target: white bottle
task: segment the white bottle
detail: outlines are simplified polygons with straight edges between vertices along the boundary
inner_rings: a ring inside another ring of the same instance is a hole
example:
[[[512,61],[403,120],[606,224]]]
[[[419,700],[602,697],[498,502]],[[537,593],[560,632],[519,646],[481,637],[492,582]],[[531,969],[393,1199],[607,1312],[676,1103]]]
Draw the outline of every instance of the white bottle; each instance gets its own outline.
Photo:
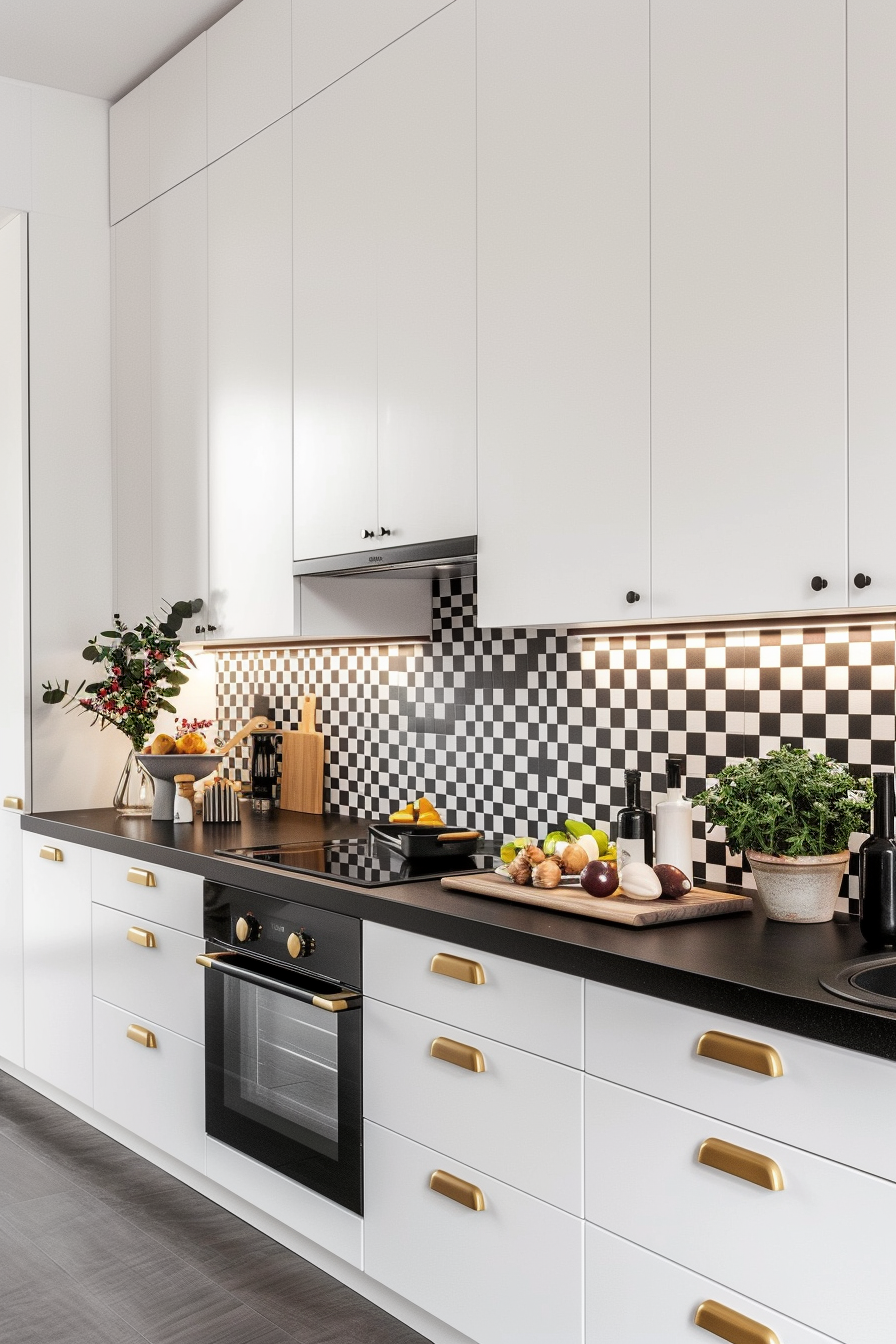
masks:
[[[177,791],[174,804],[174,812],[173,819],[175,823],[194,823],[194,808],[193,795],[195,779],[193,775],[184,774],[173,777],[177,787]]]
[[[681,782],[681,762],[679,758],[670,757],[666,763],[667,793],[666,798],[656,803],[655,864],[671,864],[679,869],[693,884],[692,829],[692,819],[693,815],[691,803],[684,797]]]

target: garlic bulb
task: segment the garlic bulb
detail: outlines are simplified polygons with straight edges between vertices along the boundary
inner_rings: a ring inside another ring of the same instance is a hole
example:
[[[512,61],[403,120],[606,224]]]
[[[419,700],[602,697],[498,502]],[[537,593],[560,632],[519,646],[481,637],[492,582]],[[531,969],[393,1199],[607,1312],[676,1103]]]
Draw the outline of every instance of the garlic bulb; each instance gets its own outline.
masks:
[[[636,900],[657,900],[662,894],[662,884],[660,879],[651,867],[644,863],[633,861],[626,864],[620,874],[619,893]]]
[[[532,866],[524,853],[520,853],[509,866],[507,871],[513,882],[519,885],[524,885],[529,884],[532,879]]]
[[[551,859],[546,859],[532,870],[532,879],[534,886],[545,889],[556,888],[561,882],[561,871],[559,865]]]

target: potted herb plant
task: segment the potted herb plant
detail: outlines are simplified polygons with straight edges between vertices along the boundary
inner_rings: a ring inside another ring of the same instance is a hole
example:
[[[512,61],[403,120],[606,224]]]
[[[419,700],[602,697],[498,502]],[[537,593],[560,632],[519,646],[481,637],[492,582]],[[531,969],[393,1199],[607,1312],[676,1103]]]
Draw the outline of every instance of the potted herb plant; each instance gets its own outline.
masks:
[[[43,701],[48,704],[64,703],[69,708],[92,714],[102,729],[113,726],[127,737],[132,747],[114,795],[113,805],[123,815],[148,816],[153,798],[153,782],[137,758],[161,711],[177,711],[172,701],[189,678],[183,669],[194,666],[193,660],[180,646],[179,630],[185,620],[202,609],[202,600],[176,602],[160,621],[150,616],[130,629],[116,613],[113,618],[114,627],[93,637],[83,651],[83,658],[91,663],[104,665],[104,678],[69,691],[69,681],[43,684]]]
[[[849,857],[848,841],[852,832],[868,830],[868,815],[874,804],[871,778],[855,779],[846,766],[822,754],[811,754],[807,749],[784,746],[761,759],[748,759],[722,768],[712,785],[693,799],[694,806],[705,806],[708,824],[725,827],[728,849],[734,854],[744,851],[754,875],[759,899],[769,919],[794,923],[822,923],[831,920]]]

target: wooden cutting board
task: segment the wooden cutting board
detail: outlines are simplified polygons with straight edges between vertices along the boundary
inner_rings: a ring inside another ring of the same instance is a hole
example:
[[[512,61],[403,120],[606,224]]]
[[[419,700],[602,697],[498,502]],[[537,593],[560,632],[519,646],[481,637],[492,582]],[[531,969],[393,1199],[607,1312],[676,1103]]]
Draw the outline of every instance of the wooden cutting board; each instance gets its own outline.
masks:
[[[280,785],[280,805],[282,809],[317,814],[323,812],[324,736],[315,730],[316,696],[305,695],[300,731],[282,733],[282,765]]]
[[[561,887],[550,890],[516,885],[505,879],[489,875],[477,876],[460,875],[442,878],[441,885],[447,888],[507,901],[554,910],[637,928],[685,921],[752,910],[753,902],[749,896],[733,896],[709,889],[694,889],[683,897],[672,900],[636,901],[624,896],[604,898],[589,897],[580,887]]]

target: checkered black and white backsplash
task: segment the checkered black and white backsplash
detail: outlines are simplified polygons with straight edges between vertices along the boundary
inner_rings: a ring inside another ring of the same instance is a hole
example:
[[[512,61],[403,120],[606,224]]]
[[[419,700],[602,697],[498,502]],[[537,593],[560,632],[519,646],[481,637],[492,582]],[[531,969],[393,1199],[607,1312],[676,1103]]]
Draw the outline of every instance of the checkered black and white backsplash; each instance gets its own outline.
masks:
[[[704,787],[709,774],[746,755],[760,755],[786,742],[826,752],[865,776],[875,769],[893,769],[896,734],[896,625],[870,627],[588,637],[545,630],[479,630],[476,625],[475,578],[440,580],[434,584],[433,643],[416,647],[223,651],[216,656],[219,729],[226,738],[248,720],[255,694],[268,694],[276,722],[285,729],[298,728],[303,694],[318,696],[318,726],[326,737],[325,808],[354,817],[381,817],[410,798],[426,793],[450,821],[475,826],[492,835],[541,834],[569,816],[607,824],[624,802],[623,768],[642,769],[645,806],[665,788],[664,762],[668,753],[686,757],[686,791],[692,796]],[[717,833],[706,834],[701,812],[694,815],[695,874],[709,881],[751,886],[753,880]],[[249,779],[245,753],[230,767],[233,777]],[[851,895],[855,895],[856,858],[852,859]]]

